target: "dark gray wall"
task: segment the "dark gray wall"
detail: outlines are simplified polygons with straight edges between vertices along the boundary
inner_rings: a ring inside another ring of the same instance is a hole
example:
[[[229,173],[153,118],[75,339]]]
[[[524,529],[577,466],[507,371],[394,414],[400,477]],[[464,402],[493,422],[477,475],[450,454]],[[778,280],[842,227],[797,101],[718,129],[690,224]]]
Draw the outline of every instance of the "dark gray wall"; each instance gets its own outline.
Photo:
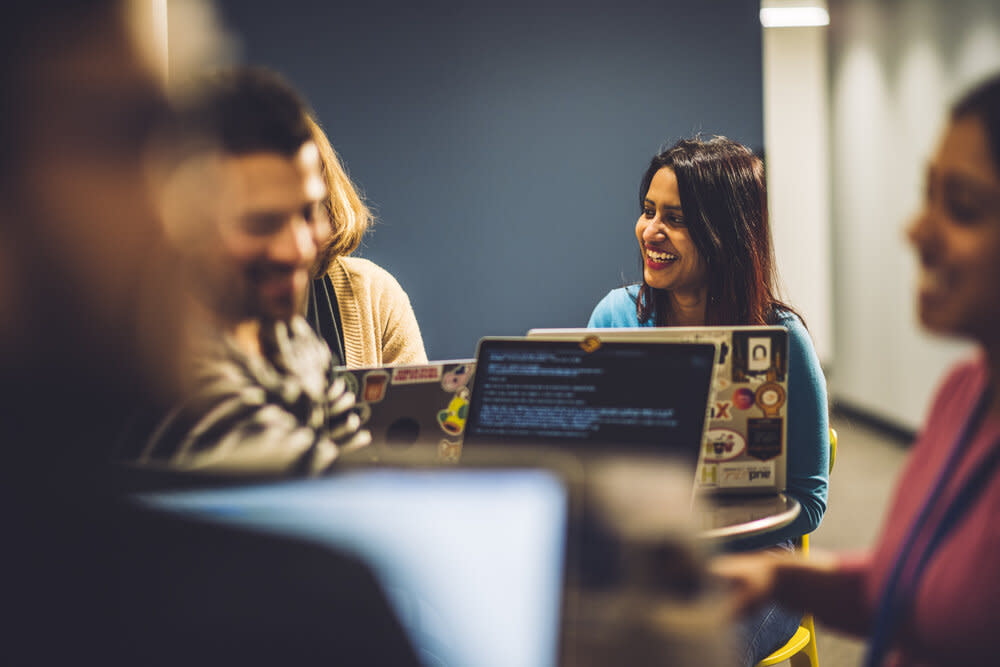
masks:
[[[250,2],[231,0],[219,4],[223,20],[242,40],[244,62],[272,66],[289,77],[306,95],[352,174],[376,209],[380,221],[359,253],[391,271],[410,294],[431,359],[473,356],[478,338],[485,335],[517,335],[537,326],[584,326],[593,306],[608,290],[640,277],[634,227],[638,213],[637,184],[651,156],[662,143],[698,132],[725,134],[758,149],[763,145],[761,38],[757,0],[663,0],[656,2],[503,3],[480,7],[438,2],[425,6],[367,3],[348,6],[322,1]]]

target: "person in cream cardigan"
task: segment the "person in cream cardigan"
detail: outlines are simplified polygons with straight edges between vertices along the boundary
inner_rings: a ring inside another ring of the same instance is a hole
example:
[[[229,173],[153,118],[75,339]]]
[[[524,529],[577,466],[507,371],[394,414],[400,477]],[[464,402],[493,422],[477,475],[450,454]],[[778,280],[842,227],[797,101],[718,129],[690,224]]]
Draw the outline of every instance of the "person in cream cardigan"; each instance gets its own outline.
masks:
[[[407,294],[390,273],[369,260],[350,256],[357,248],[373,220],[372,215],[346,173],[322,128],[313,120],[311,124],[314,141],[320,152],[328,194],[323,204],[331,226],[330,236],[319,252],[307,305],[307,320],[327,342],[334,356],[339,358],[341,364],[351,367],[426,363],[427,357],[418,324]]]

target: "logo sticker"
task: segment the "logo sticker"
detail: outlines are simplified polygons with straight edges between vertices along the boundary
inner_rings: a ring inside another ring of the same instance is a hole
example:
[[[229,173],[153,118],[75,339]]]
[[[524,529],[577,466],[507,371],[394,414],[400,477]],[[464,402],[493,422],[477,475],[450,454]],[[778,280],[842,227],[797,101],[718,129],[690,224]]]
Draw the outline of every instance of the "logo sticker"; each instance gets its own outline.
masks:
[[[747,342],[748,356],[747,369],[750,371],[767,371],[771,366],[771,337],[748,337]]]
[[[389,374],[386,370],[376,369],[365,374],[362,381],[362,388],[361,401],[366,403],[379,402],[384,399],[389,380]]]
[[[441,384],[443,389],[448,392],[454,392],[468,384],[474,373],[475,365],[474,363],[458,365],[453,369],[444,374]]]
[[[595,335],[587,335],[579,344],[579,345],[583,351],[589,354],[594,352],[599,349],[602,345],[600,338]]]
[[[715,420],[728,421],[732,419],[731,409],[732,405],[729,401],[717,401],[711,409],[710,412],[710,418]]]
[[[437,416],[437,420],[440,427],[446,434],[454,436],[460,435],[464,430],[465,425],[468,412],[469,392],[467,388],[462,388],[454,395],[446,408],[438,412]]]
[[[732,400],[733,404],[737,409],[744,410],[751,408],[754,404],[754,391],[745,387],[743,387],[736,390],[733,394]]]
[[[740,433],[728,429],[714,428],[706,431],[704,446],[704,460],[718,462],[731,460],[743,454],[746,447],[746,441]]]
[[[339,374],[339,377],[343,379],[345,383],[346,390],[358,397],[358,381],[356,377],[353,373],[345,371]]]
[[[438,450],[438,461],[448,463],[458,463],[461,457],[462,445],[461,441],[455,442],[443,439],[439,441]]]
[[[774,484],[774,462],[756,463],[739,463],[719,464],[719,488],[740,487],[768,487]]]
[[[442,366],[422,366],[420,367],[398,367],[393,369],[392,376],[392,384],[409,384],[429,382],[435,382],[441,379],[442,375]]]
[[[783,449],[782,434],[783,419],[779,418],[752,418],[747,420],[747,453],[752,457],[764,461],[776,458],[781,454]]]
[[[756,405],[761,408],[765,416],[771,418],[779,417],[782,406],[785,404],[786,396],[785,390],[780,384],[773,382],[769,382],[762,385],[756,390],[755,399]]]
[[[715,464],[703,464],[699,476],[700,484],[708,486],[714,486],[718,484],[717,474],[718,466]]]

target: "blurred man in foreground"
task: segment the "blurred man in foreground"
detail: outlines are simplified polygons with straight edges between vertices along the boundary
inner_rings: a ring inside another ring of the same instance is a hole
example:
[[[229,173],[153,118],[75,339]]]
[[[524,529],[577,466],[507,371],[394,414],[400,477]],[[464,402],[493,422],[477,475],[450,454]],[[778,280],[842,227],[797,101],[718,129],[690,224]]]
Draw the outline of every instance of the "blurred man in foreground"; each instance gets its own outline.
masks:
[[[328,471],[341,451],[365,446],[371,439],[352,410],[355,398],[335,376],[330,352],[301,316],[319,243],[329,237],[330,225],[321,206],[327,194],[318,149],[312,138],[306,107],[297,94],[276,75],[265,70],[242,68],[218,72],[200,80],[179,122],[182,141],[188,143],[173,180],[190,188],[206,190],[190,211],[178,211],[167,224],[186,258],[205,326],[199,330],[195,389],[157,424],[137,455],[139,462],[189,470],[278,474],[311,474]]]
[[[147,178],[150,140],[166,110],[156,70],[135,38],[130,2],[107,0],[42,0],[6,10],[0,29],[0,427],[3,447],[3,498],[8,517],[4,542],[5,664],[44,664],[91,661],[103,664],[416,664],[414,654],[370,572],[354,558],[311,546],[172,517],[141,509],[116,493],[101,462],[121,414],[133,407],[155,405],[177,389],[169,371],[179,366],[185,319]]]

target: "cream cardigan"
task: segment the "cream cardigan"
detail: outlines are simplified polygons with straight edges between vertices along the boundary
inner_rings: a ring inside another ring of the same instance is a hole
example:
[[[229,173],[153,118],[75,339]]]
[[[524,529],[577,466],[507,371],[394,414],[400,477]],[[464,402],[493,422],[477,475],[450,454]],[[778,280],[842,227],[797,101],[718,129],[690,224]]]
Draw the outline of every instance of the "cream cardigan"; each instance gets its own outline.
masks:
[[[427,358],[417,321],[408,296],[391,274],[369,260],[355,257],[338,257],[332,262],[329,272],[336,296],[343,330],[347,367],[357,367],[427,363]]]

